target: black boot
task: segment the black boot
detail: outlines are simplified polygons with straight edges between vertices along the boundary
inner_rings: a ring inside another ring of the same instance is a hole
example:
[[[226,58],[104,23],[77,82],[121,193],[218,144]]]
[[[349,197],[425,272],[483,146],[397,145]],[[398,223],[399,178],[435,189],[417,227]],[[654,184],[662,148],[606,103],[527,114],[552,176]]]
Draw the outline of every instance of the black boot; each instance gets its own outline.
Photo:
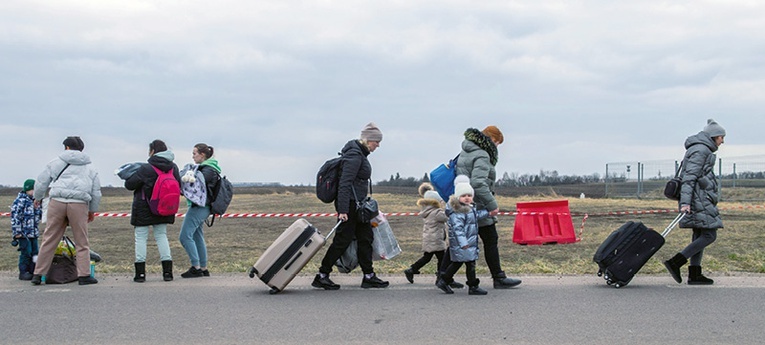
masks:
[[[701,272],[701,266],[689,266],[689,270],[688,285],[710,285],[714,284],[714,280],[708,278],[704,276]]]
[[[37,274],[33,275],[32,280],[31,278],[31,283],[34,285],[40,285],[42,282],[42,276],[40,275],[35,275]]]
[[[172,274],[173,267],[172,260],[166,260],[161,262],[163,271],[163,277],[164,281],[172,281],[173,279],[173,272]]]
[[[480,288],[479,285],[480,281],[481,280],[477,279],[473,282],[469,282],[469,295],[486,295],[489,293],[485,290]]]
[[[440,289],[447,294],[453,294],[454,292],[449,285],[443,278],[439,278],[436,282],[436,284],[435,285]]]
[[[420,272],[410,267],[404,271],[406,278],[409,282],[409,283],[413,283],[414,281],[413,279],[415,274],[419,274]]]
[[[496,289],[508,289],[516,286],[522,283],[521,279],[508,278],[504,272],[502,272],[493,277],[493,287]]]
[[[687,259],[681,253],[677,253],[677,254],[668,260],[663,262],[665,266],[674,280],[678,283],[682,283],[682,279],[680,269],[683,265],[687,263]]]
[[[28,272],[20,272],[19,275],[19,280],[27,281],[31,281],[33,277],[33,274]]]
[[[134,263],[135,269],[135,273],[134,282],[138,282],[141,283],[145,282],[145,262],[136,262]]]

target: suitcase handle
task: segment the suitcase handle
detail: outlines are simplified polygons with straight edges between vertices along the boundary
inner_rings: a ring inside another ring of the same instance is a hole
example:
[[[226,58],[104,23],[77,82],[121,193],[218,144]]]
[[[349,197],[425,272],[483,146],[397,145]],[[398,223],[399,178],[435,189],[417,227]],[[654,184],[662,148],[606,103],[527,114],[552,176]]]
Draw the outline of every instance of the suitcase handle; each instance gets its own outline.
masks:
[[[344,222],[342,220],[338,220],[338,221],[336,224],[330,231],[325,238],[325,240],[328,240],[333,234],[339,226],[339,225]]]
[[[666,237],[680,221],[686,214],[685,212],[680,212],[675,218],[665,229],[662,233],[661,235],[666,238]]]

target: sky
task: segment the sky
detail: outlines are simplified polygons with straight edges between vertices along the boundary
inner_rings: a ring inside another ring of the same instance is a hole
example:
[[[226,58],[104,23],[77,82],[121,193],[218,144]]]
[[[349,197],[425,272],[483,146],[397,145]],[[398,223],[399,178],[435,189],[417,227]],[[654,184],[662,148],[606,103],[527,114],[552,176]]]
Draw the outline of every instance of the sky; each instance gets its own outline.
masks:
[[[81,135],[104,186],[123,184],[113,173],[123,163],[147,160],[149,142],[158,138],[168,142],[179,166],[191,162],[191,148],[200,141],[212,146],[225,175],[233,182],[272,182],[311,185],[322,162],[332,157],[368,123],[375,122],[383,132],[381,147],[369,156],[375,183],[395,175],[419,178],[458,153],[465,129],[495,125],[504,132],[505,142],[499,146],[498,176],[556,171],[562,175],[604,175],[606,163],[680,158],[685,138],[700,131],[711,117],[728,131],[718,157],[764,155],[765,99],[765,1],[470,1],[450,0],[428,1],[269,1],[228,0],[218,1],[5,0],[0,3],[0,136],[6,144],[0,176],[0,185],[21,186],[25,179],[34,178],[63,150],[62,141],[68,135]]]

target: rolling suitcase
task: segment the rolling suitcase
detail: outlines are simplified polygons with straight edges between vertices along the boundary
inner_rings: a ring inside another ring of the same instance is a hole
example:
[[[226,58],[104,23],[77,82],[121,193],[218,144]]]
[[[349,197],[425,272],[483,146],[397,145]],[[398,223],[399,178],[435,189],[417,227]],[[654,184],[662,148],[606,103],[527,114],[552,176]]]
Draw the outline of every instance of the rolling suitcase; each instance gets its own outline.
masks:
[[[288,227],[266,250],[249,270],[250,279],[256,275],[267,285],[271,288],[270,294],[276,294],[283,290],[319,250],[323,247],[327,240],[339,226],[340,222],[336,224],[326,237],[322,236],[317,229],[301,217]]]
[[[617,288],[627,285],[635,275],[644,265],[665,243],[665,238],[686,214],[681,212],[665,229],[661,234],[647,227],[643,223],[630,221],[623,225],[609,236],[598,248],[593,258],[599,267],[598,276],[603,276],[608,285],[612,285]]]

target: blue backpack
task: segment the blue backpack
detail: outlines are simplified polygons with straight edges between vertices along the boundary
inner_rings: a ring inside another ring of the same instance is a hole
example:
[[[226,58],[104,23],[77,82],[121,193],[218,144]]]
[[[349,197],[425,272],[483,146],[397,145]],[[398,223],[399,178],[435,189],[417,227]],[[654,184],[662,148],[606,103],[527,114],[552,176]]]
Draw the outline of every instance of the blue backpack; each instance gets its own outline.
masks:
[[[456,175],[456,168],[459,154],[448,162],[440,165],[431,171],[429,176],[430,182],[443,200],[449,200],[449,198],[454,192],[454,182]]]

